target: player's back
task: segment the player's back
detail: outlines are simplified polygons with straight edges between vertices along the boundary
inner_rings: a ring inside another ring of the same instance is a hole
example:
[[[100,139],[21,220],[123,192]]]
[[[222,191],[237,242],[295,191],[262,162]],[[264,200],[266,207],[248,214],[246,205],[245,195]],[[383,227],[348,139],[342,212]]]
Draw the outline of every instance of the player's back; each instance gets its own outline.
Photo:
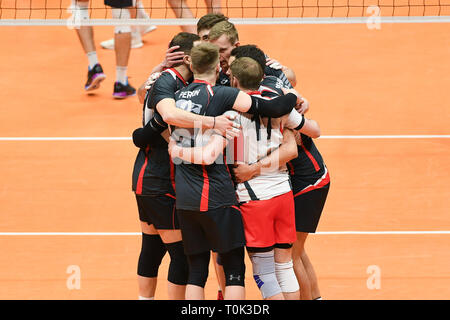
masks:
[[[283,141],[282,124],[283,118],[270,118],[244,113],[238,115],[237,120],[241,127],[242,133],[235,141],[235,161],[252,164],[266,157],[279,148]],[[266,200],[281,195],[290,191],[289,176],[285,165],[279,169],[279,162],[275,161],[272,168],[267,168],[259,175],[246,182],[237,184],[236,191],[240,202],[246,202],[252,200]],[[248,93],[260,99],[271,99],[262,96],[260,91]]]
[[[177,163],[176,177],[177,199],[177,208],[185,210],[205,211],[224,206],[229,206],[237,204],[234,187],[224,154],[220,154],[215,162],[210,165],[203,165],[188,163]],[[205,116],[217,116],[221,115],[232,108],[239,92],[238,89],[220,86],[213,86],[203,81],[195,80],[192,84],[180,90],[176,94],[176,106],[181,109],[197,114]],[[176,140],[178,144],[184,147],[195,147],[202,146],[208,143],[208,135],[202,134],[202,130],[199,128],[188,129],[184,128],[175,128],[172,133],[172,137]]]

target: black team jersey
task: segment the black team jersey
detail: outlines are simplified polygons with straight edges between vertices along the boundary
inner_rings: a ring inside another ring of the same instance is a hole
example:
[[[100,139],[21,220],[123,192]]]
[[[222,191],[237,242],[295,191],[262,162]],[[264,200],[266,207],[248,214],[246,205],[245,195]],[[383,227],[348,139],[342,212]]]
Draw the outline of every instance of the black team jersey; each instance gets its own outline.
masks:
[[[275,69],[268,66],[266,66],[264,70],[264,75],[267,76],[271,76],[277,78],[284,88],[288,88],[289,89],[293,88],[293,87],[287,77],[282,70],[278,69]]]
[[[225,73],[221,70],[217,79],[216,84],[217,86],[221,85],[222,86],[231,86],[230,79]]]
[[[298,157],[286,163],[289,171],[291,179],[294,195],[298,195],[314,189],[322,187],[329,183],[330,179],[328,171],[322,157],[315,144],[312,138],[306,135],[297,132],[295,133],[298,151]],[[272,97],[276,95],[282,94],[281,87],[284,85],[282,79],[272,76],[265,76],[261,84],[260,89],[261,95]]]
[[[221,154],[213,165],[201,165],[186,163],[177,164],[175,182],[176,180],[177,195],[176,205],[178,209],[203,212],[221,207],[237,205],[237,198],[225,156]],[[175,96],[177,107],[193,113],[205,116],[217,116],[221,115],[227,111],[231,110],[239,93],[239,89],[222,86],[212,86],[207,82],[199,80],[194,80],[194,82],[177,92]],[[198,130],[194,129],[189,130],[185,129],[175,130],[172,136],[184,147],[191,147],[200,146],[196,141],[198,137]]]
[[[268,66],[264,67],[264,72],[265,76],[271,76],[277,78],[283,87],[288,88],[293,88],[287,77],[282,70],[278,69],[275,69]],[[219,74],[219,76],[217,80],[216,85],[229,86],[231,85],[230,80],[230,78],[221,70]]]
[[[155,141],[153,147],[148,146],[144,149],[140,149],[135,161],[132,179],[132,190],[138,195],[167,195],[175,198],[175,167],[168,153],[168,143],[162,136],[158,136],[158,141]],[[143,121],[144,126],[156,109],[156,105],[162,100],[166,98],[175,98],[175,92],[187,85],[187,83],[179,73],[175,69],[171,68],[164,71],[154,84],[148,93],[144,104]]]

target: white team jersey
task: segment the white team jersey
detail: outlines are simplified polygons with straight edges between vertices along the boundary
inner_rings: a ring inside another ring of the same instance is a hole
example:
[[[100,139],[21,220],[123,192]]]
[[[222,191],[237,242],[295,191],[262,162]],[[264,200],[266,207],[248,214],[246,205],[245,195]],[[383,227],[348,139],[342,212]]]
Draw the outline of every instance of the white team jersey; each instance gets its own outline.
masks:
[[[283,126],[293,129],[297,127],[302,121],[302,116],[294,109],[288,117],[283,118],[271,118],[269,124],[269,118],[257,117],[246,113],[240,114],[230,110],[227,114],[233,113],[236,117],[236,122],[240,124],[241,128],[241,135],[235,140],[237,153],[237,161],[252,164],[266,157],[272,152],[279,148],[283,141],[283,136],[282,132]],[[279,161],[275,161],[273,165],[275,167],[268,170],[263,169],[261,174],[244,183],[239,183],[236,190],[239,202],[247,202],[253,200],[266,200],[286,193],[291,191],[291,186],[288,172],[286,166],[278,168]],[[265,99],[259,95],[254,96]]]

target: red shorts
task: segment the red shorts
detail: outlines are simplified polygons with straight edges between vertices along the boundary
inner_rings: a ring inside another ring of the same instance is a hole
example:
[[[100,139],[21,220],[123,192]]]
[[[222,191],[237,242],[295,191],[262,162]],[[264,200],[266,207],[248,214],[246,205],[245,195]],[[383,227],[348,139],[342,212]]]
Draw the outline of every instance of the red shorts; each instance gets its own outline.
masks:
[[[295,224],[295,208],[293,195],[292,191],[287,193],[267,200],[257,200],[246,203],[240,205],[244,226],[247,247],[256,247],[260,248],[269,247],[279,243],[293,243],[297,240]]]

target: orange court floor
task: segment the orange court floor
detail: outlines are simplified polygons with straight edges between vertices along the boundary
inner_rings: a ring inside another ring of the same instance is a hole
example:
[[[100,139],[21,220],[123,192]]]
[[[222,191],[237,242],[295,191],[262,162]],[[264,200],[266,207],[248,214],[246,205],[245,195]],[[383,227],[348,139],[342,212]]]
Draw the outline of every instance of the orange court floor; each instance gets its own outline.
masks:
[[[307,116],[320,122],[322,137],[315,141],[331,174],[331,188],[317,233],[309,236],[305,246],[315,267],[323,299],[450,299],[450,139],[441,136],[449,134],[450,111],[450,23],[430,24],[382,24],[381,30],[370,30],[364,25],[286,25],[238,26],[241,44],[257,44],[269,55],[296,71],[298,83],[296,89],[310,101],[311,107]],[[121,102],[112,98],[115,69],[114,51],[97,48],[98,55],[107,77],[99,90],[87,95],[83,88],[87,73],[87,61],[74,30],[63,27],[22,27],[0,27],[0,248],[0,299],[137,299],[136,269],[140,246],[138,212],[131,186],[131,173],[137,150],[129,139],[105,140],[57,140],[61,137],[129,137],[134,129],[141,125],[142,107],[135,96]],[[129,82],[136,87],[140,86],[154,66],[161,61],[171,37],[180,31],[179,27],[162,26],[144,37],[144,47],[132,50],[129,65]],[[167,273],[168,259],[166,255],[160,269],[156,299],[167,299]],[[251,265],[247,257],[246,290],[248,299],[262,299],[252,278]],[[81,288],[70,290],[67,285],[70,266],[78,266],[81,273]],[[217,292],[216,276],[212,265],[206,291],[206,299],[215,299]],[[113,27],[95,27],[96,44],[113,36]],[[370,287],[370,266],[376,266],[380,272],[380,288]],[[30,136],[51,138],[30,140]]]

